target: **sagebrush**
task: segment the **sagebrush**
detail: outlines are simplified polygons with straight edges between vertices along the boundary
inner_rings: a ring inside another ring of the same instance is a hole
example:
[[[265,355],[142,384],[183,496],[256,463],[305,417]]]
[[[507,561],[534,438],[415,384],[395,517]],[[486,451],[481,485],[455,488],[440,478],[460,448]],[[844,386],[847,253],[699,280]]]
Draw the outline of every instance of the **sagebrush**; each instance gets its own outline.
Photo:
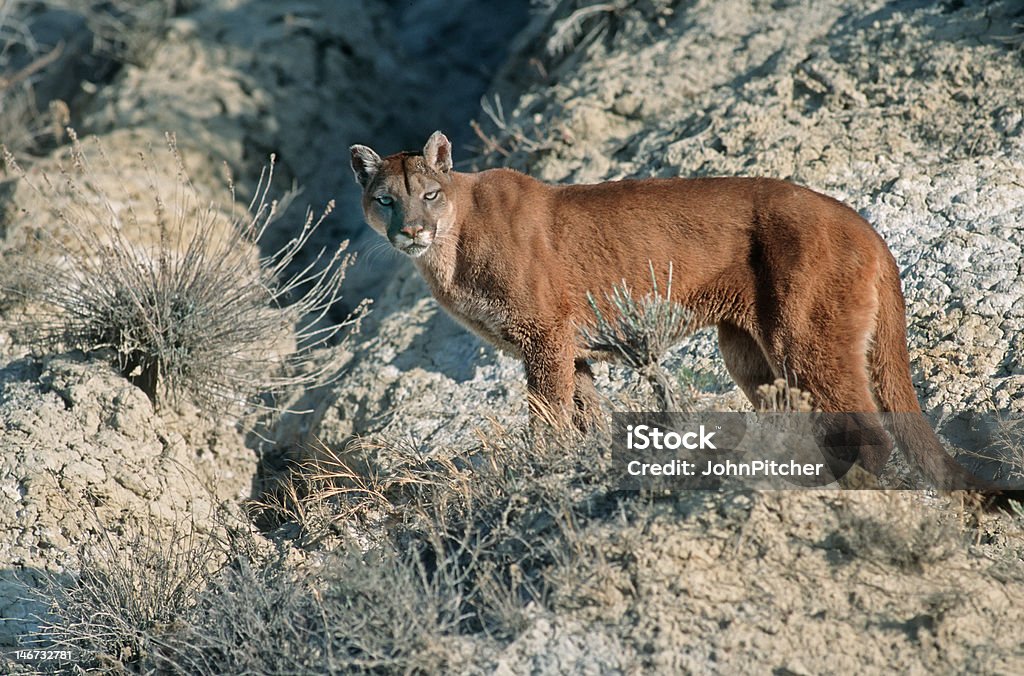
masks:
[[[650,382],[661,411],[677,412],[689,408],[681,398],[673,381],[663,364],[671,349],[679,345],[692,331],[692,312],[672,299],[672,267],[667,272],[667,284],[663,294],[659,292],[656,274],[651,265],[652,291],[641,298],[636,298],[625,282],[614,287],[604,299],[611,312],[603,312],[597,300],[588,293],[588,300],[594,315],[593,323],[581,327],[584,342],[590,350],[615,355]]]
[[[260,255],[259,245],[268,228],[280,218],[285,204],[269,199],[274,162],[261,174],[248,210],[241,212],[235,207],[233,185],[229,182],[227,210],[202,200],[189,179],[173,136],[168,134],[166,160],[174,164],[171,172],[143,153],[139,155],[149,171],[147,195],[136,195],[121,181],[118,195],[107,194],[103,181],[118,176],[118,168],[96,140],[97,167],[71,130],[70,166],[61,166],[57,177],[42,175],[38,185],[5,150],[5,158],[35,190],[54,202],[56,223],[40,226],[35,237],[43,242],[43,254],[19,261],[20,291],[30,309],[22,318],[31,343],[51,351],[74,350],[110,353],[118,368],[158,404],[190,401],[208,414],[237,413],[278,406],[279,399],[296,390],[328,382],[338,371],[322,348],[330,346],[345,328],[358,320],[364,304],[351,317],[335,322],[329,314],[339,301],[345,273],[352,260],[344,242],[331,251],[322,248],[303,269],[293,270],[296,259],[333,207],[331,202],[318,218],[309,210],[292,238],[281,249]]]

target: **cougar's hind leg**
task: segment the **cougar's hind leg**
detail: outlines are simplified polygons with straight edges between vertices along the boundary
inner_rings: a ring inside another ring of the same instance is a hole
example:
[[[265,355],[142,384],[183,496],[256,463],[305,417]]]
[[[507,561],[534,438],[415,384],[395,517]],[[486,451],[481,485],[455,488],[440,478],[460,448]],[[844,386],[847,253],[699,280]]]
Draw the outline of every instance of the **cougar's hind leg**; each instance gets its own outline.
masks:
[[[793,340],[787,355],[787,370],[799,388],[810,392],[813,408],[822,412],[818,417],[826,450],[842,461],[859,460],[861,467],[878,476],[893,451],[893,442],[884,429],[870,385],[865,355],[858,355],[859,345],[845,344],[836,336],[821,336],[812,345],[831,345],[827,354]]]
[[[728,372],[756,410],[762,405],[756,390],[762,385],[773,382],[776,377],[763,351],[754,338],[747,332],[732,324],[723,322],[718,324],[719,347]]]

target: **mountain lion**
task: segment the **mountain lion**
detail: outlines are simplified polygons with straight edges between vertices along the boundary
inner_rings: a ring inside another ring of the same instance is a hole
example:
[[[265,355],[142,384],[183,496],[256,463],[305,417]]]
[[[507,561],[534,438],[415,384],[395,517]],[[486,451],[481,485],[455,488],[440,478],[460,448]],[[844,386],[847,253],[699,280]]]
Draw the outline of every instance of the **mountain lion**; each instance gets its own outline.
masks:
[[[600,300],[620,282],[639,294],[652,291],[652,269],[662,290],[672,265],[672,298],[694,313],[694,327],[716,324],[725,366],[747,397],[758,406],[757,387],[783,377],[807,391],[821,411],[866,413],[858,457],[863,468],[878,475],[893,448],[872,412],[908,414],[892,416],[895,439],[924,474],[940,488],[975,486],[975,481],[945,450],[923,417],[911,379],[905,329],[905,309],[897,264],[880,235],[855,211],[836,200],[788,182],[763,178],[675,178],[614,181],[590,185],[550,185],[508,168],[474,173],[453,172],[451,142],[440,132],[434,132],[421,153],[402,152],[383,158],[367,146],[351,146],[351,166],[362,189],[366,222],[412,260],[440,304],[466,327],[523,361],[534,414],[542,407],[564,421],[593,405],[595,395],[588,358],[598,357],[582,343],[579,328],[594,319],[587,293]]]

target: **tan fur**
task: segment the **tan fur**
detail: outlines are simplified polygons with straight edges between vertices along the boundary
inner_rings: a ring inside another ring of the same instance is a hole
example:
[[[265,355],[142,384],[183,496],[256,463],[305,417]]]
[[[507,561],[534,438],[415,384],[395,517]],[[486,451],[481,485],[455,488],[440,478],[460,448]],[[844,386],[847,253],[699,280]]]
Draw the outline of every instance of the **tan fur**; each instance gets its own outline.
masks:
[[[407,153],[382,158],[365,146],[352,146],[353,168],[364,189],[363,209],[368,223],[400,248],[413,241],[410,232],[430,246],[408,250],[436,298],[445,309],[478,335],[524,360],[529,394],[566,417],[593,400],[591,375],[577,328],[593,319],[586,294],[599,299],[622,280],[640,296],[651,289],[651,264],[664,290],[671,264],[673,298],[694,312],[697,326],[716,325],[726,366],[746,396],[756,405],[756,387],[781,377],[811,393],[814,403],[825,412],[891,412],[915,414],[894,427],[897,440],[929,477],[943,487],[968,481],[966,472],[947,455],[922,417],[910,376],[905,330],[905,311],[896,262],[878,233],[858,213],[836,200],[788,182],[762,178],[722,178],[625,180],[591,185],[550,185],[505,168],[470,174],[451,171],[451,144],[436,131],[420,156]],[[863,419],[868,440],[860,462],[877,474],[892,448],[870,416]],[[394,199],[389,207],[374,201],[381,195]]]

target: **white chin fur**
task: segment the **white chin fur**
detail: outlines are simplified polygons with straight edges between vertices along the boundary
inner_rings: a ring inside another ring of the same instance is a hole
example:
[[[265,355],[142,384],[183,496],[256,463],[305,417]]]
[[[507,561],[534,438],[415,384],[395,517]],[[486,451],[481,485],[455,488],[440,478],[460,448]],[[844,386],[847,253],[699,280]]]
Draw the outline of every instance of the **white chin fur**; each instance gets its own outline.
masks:
[[[424,245],[420,244],[410,244],[399,250],[403,253],[413,258],[421,256],[429,249],[429,244]]]

